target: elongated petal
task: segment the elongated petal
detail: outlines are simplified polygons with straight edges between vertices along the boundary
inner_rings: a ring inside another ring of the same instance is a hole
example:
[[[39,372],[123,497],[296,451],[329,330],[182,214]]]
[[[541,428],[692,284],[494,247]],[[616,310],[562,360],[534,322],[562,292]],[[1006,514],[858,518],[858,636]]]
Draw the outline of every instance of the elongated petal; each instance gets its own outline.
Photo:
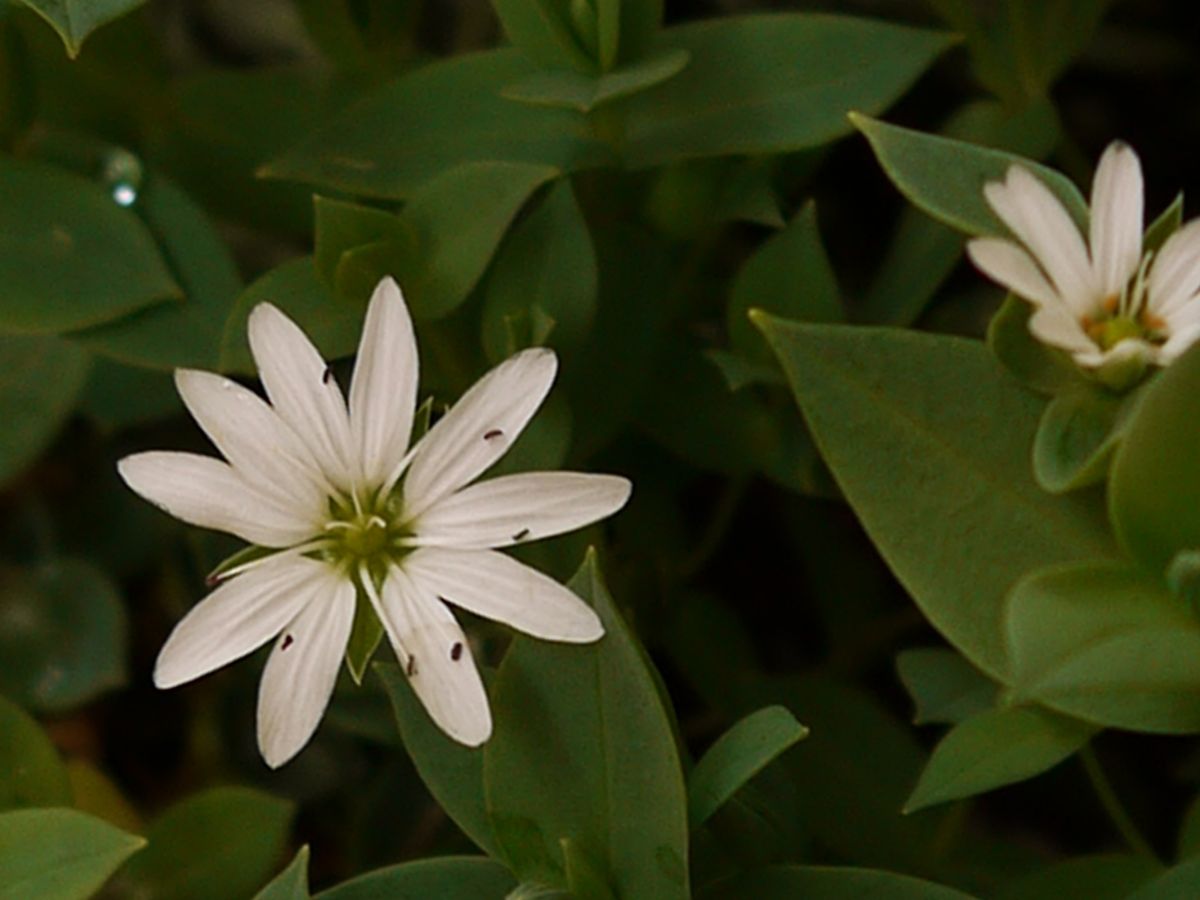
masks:
[[[631,482],[619,476],[565,472],[546,472],[504,476],[472,485],[437,502],[413,522],[415,545],[475,549],[502,547],[555,535],[576,529],[611,515],[622,507],[630,496]]]
[[[1028,324],[1031,333],[1044,343],[1075,353],[1099,352],[1096,344],[1087,336],[1079,322],[1062,306],[1047,306],[1036,309]]]
[[[472,386],[422,440],[416,449],[404,485],[405,508],[415,516],[472,480],[497,461],[516,439],[548,393],[558,368],[554,352],[544,349],[532,349],[521,352],[497,366]]]
[[[392,278],[385,278],[378,285],[368,308],[349,395],[351,424],[365,484],[380,485],[403,459],[409,443],[417,395],[418,375],[418,355],[412,323],[399,288]]]
[[[313,518],[320,515],[325,498],[317,465],[294,432],[265,401],[252,391],[222,376],[202,371],[181,369],[176,371],[175,380],[180,394],[196,421],[234,468],[264,491],[273,495],[281,508],[294,509],[298,518]]]
[[[385,579],[377,611],[415,692],[436,724],[451,738],[468,746],[479,746],[491,735],[491,719],[487,696],[464,634],[449,609],[425,588],[419,586],[399,568],[393,568]]]
[[[221,460],[188,453],[154,451],[132,455],[118,462],[119,473],[131,489],[175,517],[197,526],[226,532],[263,547],[288,547],[310,538],[319,531],[319,523],[296,518],[293,511],[280,508],[272,496],[265,493]]]
[[[1051,280],[1059,293],[1077,315],[1089,314],[1103,297],[1098,293],[1087,252],[1079,230],[1057,198],[1033,175],[1018,165],[1009,169],[1006,181],[985,184],[985,197],[995,212],[1025,245]]]
[[[321,590],[327,590],[327,565],[299,556],[289,556],[266,562],[223,584],[196,605],[177,625],[160,652],[154,672],[154,683],[164,690],[196,679],[250,653],[276,636]]]
[[[264,303],[255,307],[249,316],[248,330],[251,349],[268,396],[274,408],[304,442],[330,481],[339,488],[347,489],[354,480],[348,412],[340,388],[317,351],[298,326],[272,304]]]
[[[447,601],[478,615],[506,624],[522,632],[543,639],[568,642],[591,642],[603,636],[603,626],[595,612],[572,592],[549,577],[505,555],[492,551],[469,551],[422,547],[403,560],[404,569],[418,586]]]
[[[1117,141],[1109,145],[1098,164],[1092,187],[1089,243],[1093,267],[1098,281],[1097,285],[1103,296],[1118,296],[1136,271],[1141,259],[1144,208],[1142,171],[1138,157],[1127,144]]]
[[[260,751],[269,767],[277,768],[297,754],[311,738],[329,702],[346,649],[354,617],[355,591],[351,581],[329,571],[301,611],[284,629],[271,652],[260,682],[257,719],[257,732]]]
[[[1060,304],[1064,302],[1047,280],[1028,253],[1012,241],[999,238],[978,238],[967,243],[967,252],[973,263],[986,275],[1016,295],[1037,305]]]
[[[1200,221],[1194,221],[1175,232],[1163,245],[1153,263],[1148,276],[1148,307],[1151,312],[1166,319],[1196,295],[1200,290]]]
[[[1172,362],[1195,343],[1200,336],[1200,321],[1192,321],[1172,331],[1170,338],[1158,349],[1158,357],[1157,362],[1161,365],[1166,365]]]

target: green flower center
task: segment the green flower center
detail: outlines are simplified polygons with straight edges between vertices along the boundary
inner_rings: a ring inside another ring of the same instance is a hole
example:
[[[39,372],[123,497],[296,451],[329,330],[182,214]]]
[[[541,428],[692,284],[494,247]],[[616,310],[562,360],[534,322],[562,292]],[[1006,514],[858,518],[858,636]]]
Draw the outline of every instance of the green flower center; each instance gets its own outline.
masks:
[[[370,498],[369,502],[355,501],[351,498],[339,498],[330,504],[330,520],[323,526],[328,543],[320,552],[327,560],[352,572],[359,572],[364,564],[372,574],[382,577],[390,564],[397,562],[412,550],[405,545],[405,539],[411,537],[412,530],[402,525],[397,501],[393,498]]]

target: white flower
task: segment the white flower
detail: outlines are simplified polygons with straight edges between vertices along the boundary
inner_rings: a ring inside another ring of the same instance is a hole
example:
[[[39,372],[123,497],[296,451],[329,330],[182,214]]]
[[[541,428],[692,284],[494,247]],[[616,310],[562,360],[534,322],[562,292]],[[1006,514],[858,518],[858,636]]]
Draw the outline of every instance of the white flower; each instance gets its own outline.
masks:
[[[988,183],[984,189],[986,201],[1019,241],[1000,238],[978,238],[968,243],[969,256],[981,271],[1036,307],[1028,327],[1042,342],[1069,352],[1079,366],[1103,373],[1124,367],[1169,364],[1200,337],[1200,222],[1194,222],[1174,233],[1157,252],[1143,252],[1143,180],[1138,158],[1130,147],[1116,141],[1103,153],[1092,186],[1087,242],[1063,205],[1040,180],[1021,166],[1011,166],[1004,181]]]
[[[185,522],[227,532],[274,552],[224,573],[225,580],[179,623],[160,652],[153,678],[161,689],[196,679],[276,639],[260,683],[257,732],[260,749],[270,767],[282,765],[307,744],[326,708],[348,643],[359,591],[369,599],[416,693],[436,723],[452,738],[474,747],[492,732],[487,697],[463,633],[446,602],[543,639],[586,643],[601,638],[604,629],[593,611],[565,587],[494,549],[571,531],[612,514],[629,499],[630,482],[616,476],[555,472],[509,475],[466,486],[505,454],[542,402],[556,376],[556,356],[547,349],[525,350],[491,370],[409,450],[417,393],[417,351],[410,317],[396,283],[387,278],[377,287],[368,309],[347,403],[330,370],[301,330],[273,305],[261,304],[249,316],[249,340],[269,401],[223,376],[192,370],[177,370],[175,382],[191,414],[227,460],[176,452],[144,452],[120,460],[119,471],[130,488]]]

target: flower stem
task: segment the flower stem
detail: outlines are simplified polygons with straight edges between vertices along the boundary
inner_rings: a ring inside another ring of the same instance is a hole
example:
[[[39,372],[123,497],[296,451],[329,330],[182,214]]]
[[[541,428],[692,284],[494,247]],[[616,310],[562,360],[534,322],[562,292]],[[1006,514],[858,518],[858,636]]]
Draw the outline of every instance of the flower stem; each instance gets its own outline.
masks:
[[[1104,810],[1117,830],[1134,853],[1157,860],[1157,854],[1140,832],[1105,774],[1090,743],[1081,749],[1079,756],[1088,778]]]

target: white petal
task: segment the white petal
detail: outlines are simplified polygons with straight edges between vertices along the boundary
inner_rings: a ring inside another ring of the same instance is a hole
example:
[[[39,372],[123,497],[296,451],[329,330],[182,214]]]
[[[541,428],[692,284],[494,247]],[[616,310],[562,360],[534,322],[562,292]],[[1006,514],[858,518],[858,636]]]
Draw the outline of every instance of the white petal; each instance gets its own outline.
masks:
[[[1030,332],[1044,343],[1075,353],[1085,353],[1098,352],[1097,345],[1087,335],[1078,321],[1062,306],[1047,306],[1036,309],[1030,319],[1028,325]]]
[[[1051,280],[1059,293],[1078,315],[1088,314],[1102,297],[1098,294],[1086,248],[1079,230],[1059,200],[1033,175],[1019,166],[1011,166],[1005,181],[989,183],[984,188],[985,197],[995,212],[1025,245]]]
[[[1194,321],[1173,331],[1170,337],[1158,350],[1158,364],[1163,365],[1168,365],[1189,348],[1200,338],[1200,321]]]
[[[120,474],[130,488],[173,516],[196,526],[227,532],[264,547],[290,547],[319,533],[321,523],[297,518],[293,510],[280,508],[272,496],[263,492],[221,460],[188,453],[152,451],[126,457],[117,464]]]
[[[479,746],[490,736],[492,726],[487,696],[465,636],[450,610],[425,588],[419,586],[399,568],[393,568],[385,580],[377,611],[413,689],[435,723],[451,738],[468,746]]]
[[[979,238],[968,241],[967,252],[973,263],[986,275],[1016,295],[1037,305],[1062,304],[1063,301],[1038,268],[1027,252],[1010,240],[998,238]]]
[[[367,312],[349,395],[350,419],[365,483],[372,486],[381,484],[403,459],[409,442],[417,396],[418,372],[418,354],[411,320],[399,288],[392,278],[384,278],[377,287]]]
[[[318,589],[325,589],[327,566],[301,556],[287,556],[265,562],[222,585],[198,603],[176,626],[160,652],[154,671],[154,683],[161,689],[170,688],[198,678],[248,654],[276,636],[314,596]]]
[[[1127,338],[1122,340],[1102,353],[1097,361],[1080,362],[1081,365],[1086,365],[1090,368],[1102,368],[1121,365],[1135,359],[1139,359],[1146,363],[1152,363],[1159,354],[1158,349],[1146,341],[1136,338]]]
[[[346,649],[354,617],[355,591],[351,581],[327,569],[327,574],[309,602],[284,629],[271,652],[260,681],[257,721],[257,732],[260,751],[269,767],[276,768],[289,760],[305,746],[314,732],[329,702]]]
[[[264,491],[273,495],[280,507],[295,510],[298,517],[313,518],[321,514],[326,498],[315,463],[293,431],[264,400],[252,391],[222,376],[202,371],[182,369],[175,372],[177,389],[196,421],[234,468]]]
[[[549,577],[505,555],[492,551],[470,551],[435,548],[421,548],[402,561],[404,569],[418,585],[445,600],[478,615],[503,623],[534,637],[565,642],[591,642],[603,636],[604,628],[595,612],[572,592]]]
[[[1142,173],[1138,157],[1127,144],[1117,141],[1109,145],[1101,159],[1094,177],[1091,199],[1089,247],[1098,287],[1103,297],[1118,296],[1136,271],[1141,259],[1144,206]]]
[[[510,447],[544,399],[552,384],[557,370],[557,359],[552,351],[539,348],[523,351],[495,367],[468,390],[420,442],[415,451],[403,488],[405,508],[411,515],[416,515],[472,480],[496,462]]]
[[[413,522],[414,545],[481,549],[507,546],[559,534],[579,528],[613,514],[628,501],[632,483],[619,476],[565,472],[535,472],[496,478],[467,487],[436,503]]]
[[[1153,262],[1148,277],[1148,309],[1155,314],[1165,319],[1200,292],[1200,221],[1193,221],[1172,234],[1163,245]]]
[[[256,306],[249,316],[248,330],[251,349],[269,399],[281,418],[288,423],[308,448],[330,481],[339,488],[348,489],[354,481],[348,413],[339,386],[316,349],[298,326],[272,304],[263,303]]]

